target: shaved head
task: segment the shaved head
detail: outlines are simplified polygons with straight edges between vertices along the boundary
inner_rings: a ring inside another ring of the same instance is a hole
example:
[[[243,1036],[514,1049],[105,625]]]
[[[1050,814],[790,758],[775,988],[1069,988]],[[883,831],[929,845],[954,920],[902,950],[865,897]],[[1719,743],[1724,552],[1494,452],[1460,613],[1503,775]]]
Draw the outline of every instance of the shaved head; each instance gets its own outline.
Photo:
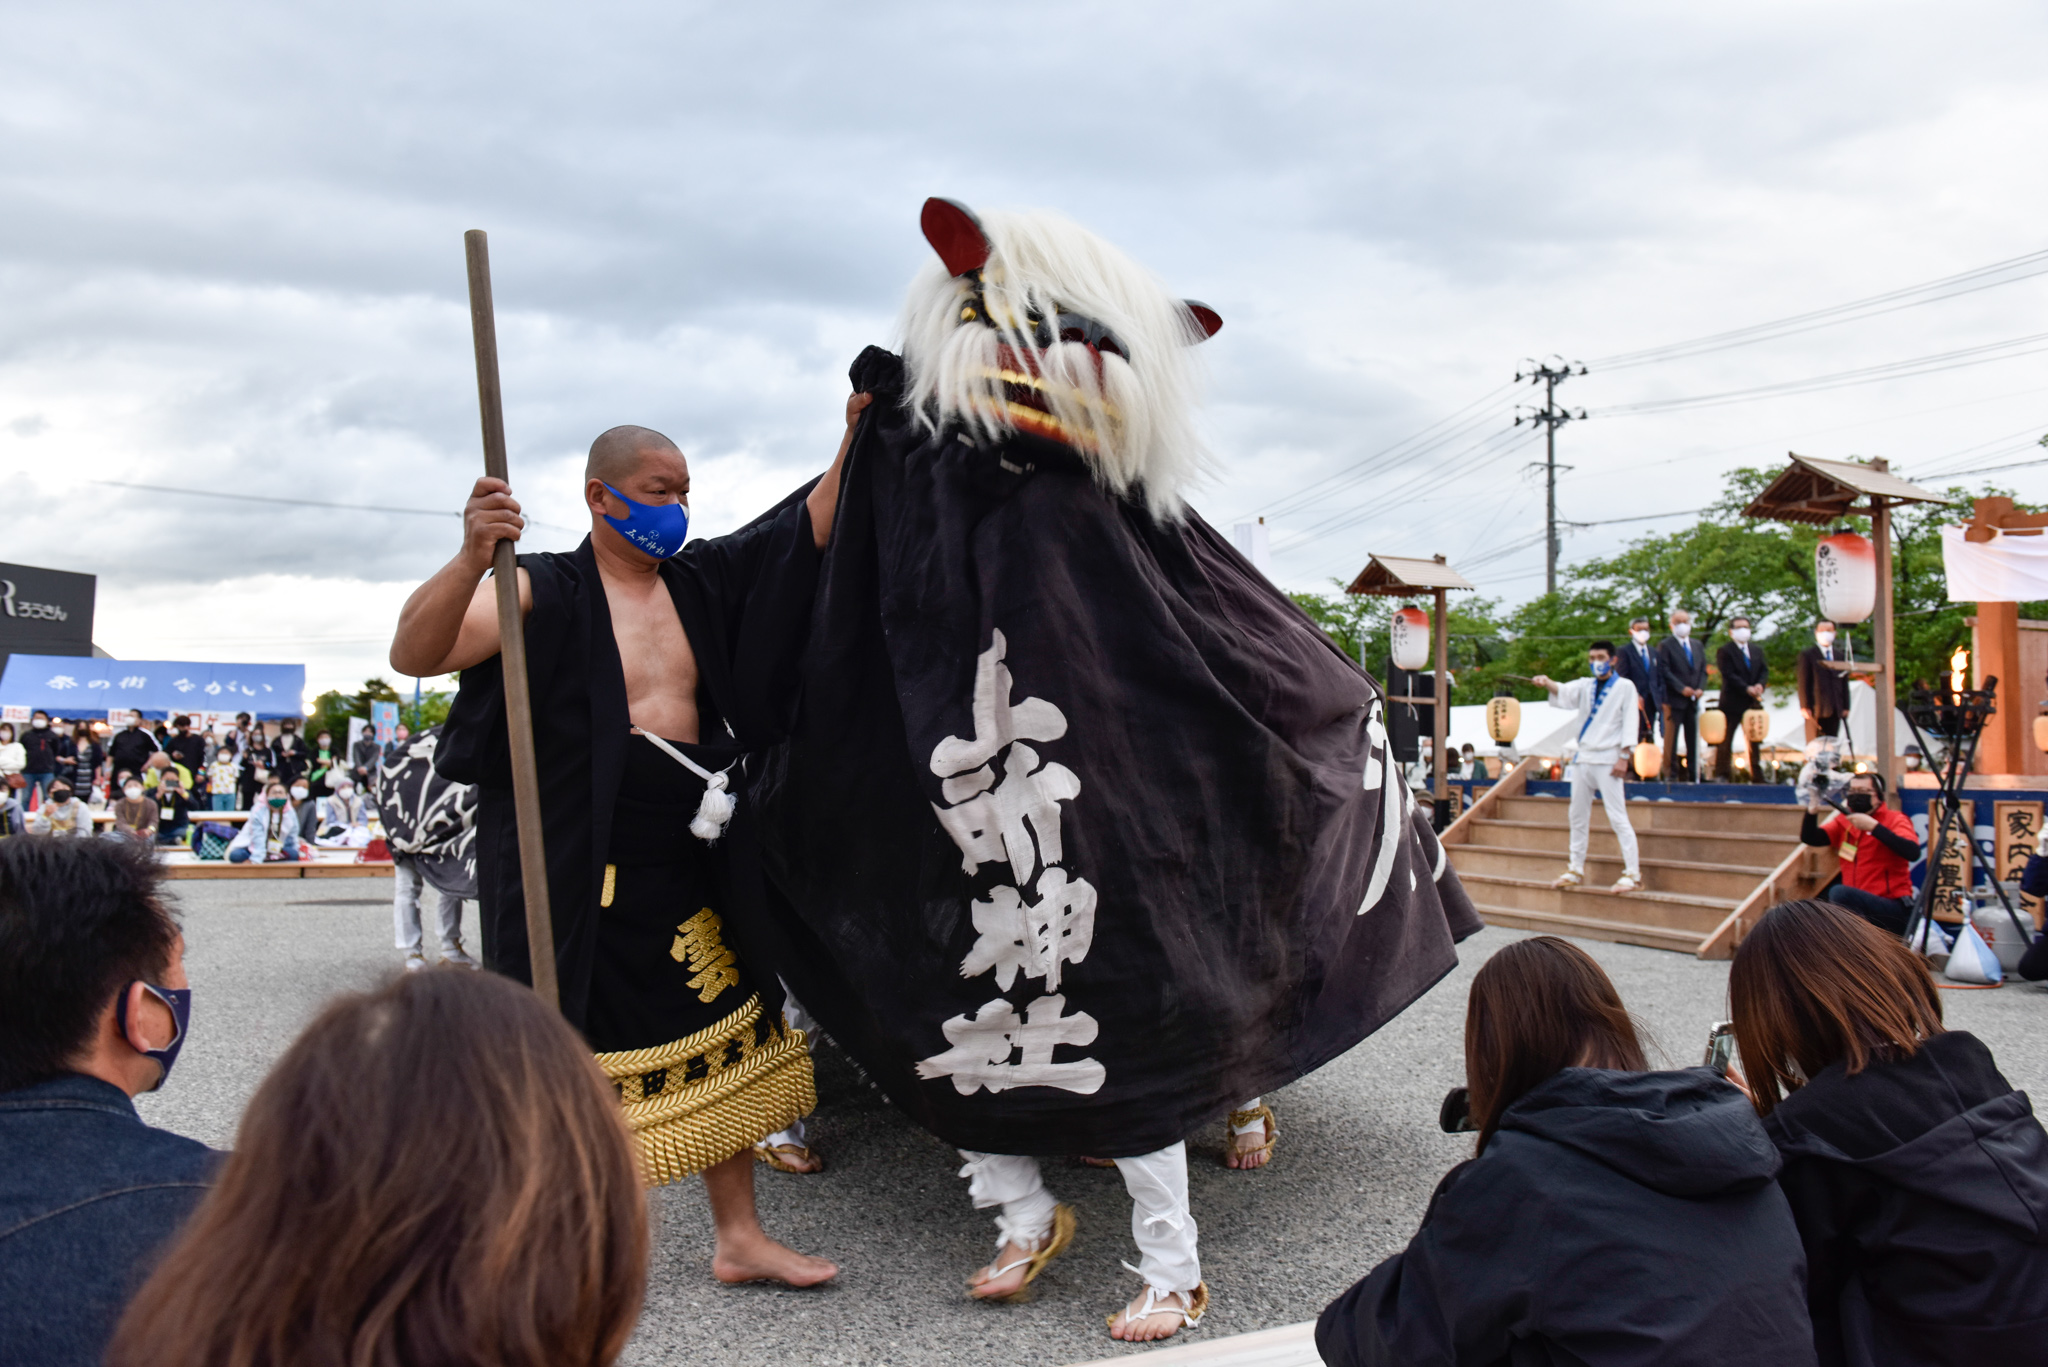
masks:
[[[651,429],[635,425],[621,425],[602,432],[591,445],[586,463],[585,480],[598,479],[615,487],[636,473],[646,454],[681,454],[679,448],[666,436]]]

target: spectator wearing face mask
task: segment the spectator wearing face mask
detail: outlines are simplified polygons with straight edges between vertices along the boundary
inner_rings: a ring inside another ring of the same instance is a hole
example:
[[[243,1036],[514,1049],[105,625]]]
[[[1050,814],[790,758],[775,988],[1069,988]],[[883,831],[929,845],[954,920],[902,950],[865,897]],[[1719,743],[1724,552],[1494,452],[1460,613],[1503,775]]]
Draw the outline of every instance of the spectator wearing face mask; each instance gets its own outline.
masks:
[[[56,777],[59,760],[58,733],[52,729],[48,714],[40,709],[32,713],[29,729],[20,737],[24,752],[22,775],[26,783],[25,793],[32,795],[46,793]]]
[[[113,825],[110,833],[154,845],[159,827],[160,814],[158,804],[148,796],[141,780],[132,775],[125,775],[120,787],[121,797],[112,804]]]
[[[1820,813],[1832,810],[1817,793],[1810,801],[1802,824],[1801,841],[1808,846],[1834,848],[1840,862],[1840,882],[1828,890],[1824,899],[1887,931],[1903,935],[1910,920],[1913,892],[1909,867],[1920,858],[1921,845],[1910,819],[1884,803],[1883,777],[1872,772],[1853,775],[1844,802],[1848,814],[1835,813],[1820,821]]]
[[[138,774],[142,772],[150,756],[158,752],[159,747],[150,732],[144,727],[142,714],[138,711],[132,711],[123,730],[115,734],[109,745],[109,758],[114,768]]]
[[[1613,643],[1600,639],[1589,644],[1589,677],[1560,684],[1540,674],[1531,681],[1549,691],[1557,705],[1575,710],[1577,748],[1568,769],[1570,788],[1568,869],[1551,886],[1564,889],[1582,885],[1589,843],[1591,801],[1598,792],[1623,858],[1624,872],[1610,890],[1618,894],[1642,889],[1637,839],[1627,812],[1624,779],[1628,769],[1629,738],[1634,735],[1637,712],[1634,686],[1613,669]]]
[[[306,742],[297,734],[297,721],[287,718],[281,723],[280,734],[270,747],[270,767],[273,775],[290,786],[307,774],[310,756]]]
[[[1648,618],[1637,617],[1630,622],[1629,639],[1619,652],[1614,662],[1617,674],[1634,685],[1637,695],[1637,743],[1655,741],[1657,734],[1657,724],[1664,702],[1663,687],[1657,653],[1651,645]]]
[[[316,736],[309,756],[308,781],[313,793],[324,795],[331,790],[333,779],[346,774],[344,756],[333,746],[331,732],[322,729]]]
[[[0,1362],[48,1367],[97,1367],[116,1320],[164,1246],[204,1194],[219,1156],[194,1141],[143,1124],[131,1098],[163,1084],[182,1044],[190,1010],[182,938],[161,897],[154,860],[126,842],[25,839],[0,841],[0,1155]]]
[[[375,784],[375,774],[383,756],[381,747],[376,740],[372,729],[366,728],[351,749],[349,770],[358,793],[367,797],[373,795]]]
[[[154,796],[159,812],[155,839],[158,846],[176,846],[188,843],[191,829],[191,804],[187,790],[174,773],[167,772],[160,780]]]
[[[268,765],[268,749],[259,738],[254,748],[244,749],[242,771],[238,785],[238,809],[250,810],[257,806],[271,777]]]
[[[14,728],[11,724],[0,723],[0,786],[9,789],[25,789],[28,781],[22,777],[26,764],[26,749],[16,738]]]
[[[76,796],[68,781],[60,779],[50,789],[48,799],[31,820],[28,828],[31,833],[48,835],[60,838],[77,838],[92,835],[94,826],[91,808]]]
[[[205,765],[205,739],[192,731],[190,717],[181,715],[173,718],[170,735],[163,745],[164,751],[194,779],[203,774]]]
[[[101,774],[101,767],[107,760],[106,747],[99,742],[89,724],[81,723],[74,728],[71,745],[71,757],[68,779],[73,793],[81,798],[92,791]]]
[[[318,830],[318,806],[311,796],[311,790],[306,780],[302,777],[291,784],[289,791],[291,812],[298,825],[301,843],[307,845],[314,844]]]
[[[242,760],[235,740],[232,735],[222,741],[208,765],[209,808],[214,811],[234,810],[241,782]]]
[[[344,770],[337,770],[338,781],[329,794],[316,799],[316,843],[330,846],[360,848],[368,843],[369,835],[365,805]]]
[[[1842,723],[1849,713],[1848,677],[1843,671],[1830,667],[1830,662],[1844,660],[1847,656],[1836,647],[1837,632],[1834,622],[1824,619],[1815,624],[1813,645],[1801,652],[1797,664],[1797,682],[1800,705],[1805,724],[1805,737],[1809,742],[1819,736],[1838,737]]]
[[[299,825],[295,814],[290,810],[287,791],[282,783],[273,778],[265,788],[263,805],[253,811],[228,846],[226,857],[230,863],[258,862],[284,862],[298,859]]]
[[[1668,782],[1693,782],[1700,777],[1698,725],[1698,713],[1706,682],[1706,661],[1702,645],[1691,642],[1692,614],[1681,608],[1669,614],[1671,632],[1657,647],[1660,681],[1663,692],[1664,776]],[[1681,770],[1677,758],[1680,739],[1684,741],[1685,764]]]
[[[383,758],[389,760],[394,754],[404,750],[409,739],[409,729],[405,724],[401,723],[395,726],[393,739],[383,747]]]
[[[1715,752],[1715,774],[1724,781],[1733,781],[1733,746],[1740,740],[1747,748],[1751,778],[1760,774],[1760,753],[1757,744],[1743,735],[1741,723],[1745,713],[1762,708],[1761,700],[1769,677],[1768,664],[1760,648],[1751,645],[1751,620],[1739,615],[1730,620],[1729,638],[1719,649],[1715,658],[1723,681],[1718,705],[1727,722],[1726,736]]]

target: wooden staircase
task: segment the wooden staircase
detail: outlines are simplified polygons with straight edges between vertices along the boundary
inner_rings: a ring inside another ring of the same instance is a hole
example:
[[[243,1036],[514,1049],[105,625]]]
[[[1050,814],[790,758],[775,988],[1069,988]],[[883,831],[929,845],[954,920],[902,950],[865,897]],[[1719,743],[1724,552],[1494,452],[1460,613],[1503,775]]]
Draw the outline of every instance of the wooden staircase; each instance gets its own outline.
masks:
[[[1607,890],[1624,872],[1617,843],[1597,798],[1592,815],[1585,885],[1559,890],[1549,885],[1567,867],[1568,799],[1527,795],[1526,783],[1537,761],[1525,760],[1482,796],[1443,834],[1450,860],[1481,914],[1489,924],[1679,950],[1710,958],[1730,957],[1747,927],[1775,902],[1814,895],[1837,871],[1833,853],[1800,845],[1801,810],[1791,805],[1634,801],[1628,809],[1638,840],[1644,890],[1619,896]]]

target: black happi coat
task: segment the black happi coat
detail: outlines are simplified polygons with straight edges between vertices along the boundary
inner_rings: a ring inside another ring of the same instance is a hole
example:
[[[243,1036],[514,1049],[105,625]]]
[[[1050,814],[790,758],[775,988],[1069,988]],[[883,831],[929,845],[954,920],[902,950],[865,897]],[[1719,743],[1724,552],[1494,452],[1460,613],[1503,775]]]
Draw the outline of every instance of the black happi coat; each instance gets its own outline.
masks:
[[[1961,1367],[2048,1361],[2048,1138],[2026,1095],[2011,1088],[1983,1043],[1964,1031],[1933,1036],[1908,1060],[1874,1062],[1852,1078],[1837,1061],[1779,1103],[1764,1124],[1786,1160],[1780,1180],[1805,1241],[1810,1269],[1810,1303],[1822,1367],[1903,1367],[1907,1364],[1956,1364]]]
[[[533,588],[526,633],[561,1008],[572,1023],[583,1029],[591,987],[599,896],[630,728],[621,662],[591,544],[587,538],[575,551],[520,556]],[[695,540],[660,568],[699,666],[700,735],[709,738],[729,728],[743,749],[769,744],[784,732],[819,561],[804,497],[808,486],[754,522],[727,537]],[[504,710],[501,656],[465,671],[435,759],[436,770],[454,782],[479,784],[476,857],[486,965],[524,982],[531,976]],[[730,879],[723,916],[728,940],[754,971],[771,1019],[781,1007],[774,966],[777,951],[762,918],[750,805],[743,794],[723,839]]]
[[[1197,516],[1169,525],[1102,490],[1070,450],[1022,436],[995,446],[931,434],[903,409],[901,361],[873,347],[854,365],[854,388],[876,394],[851,450],[802,669],[805,688],[794,735],[768,757],[753,791],[770,891],[792,951],[784,970],[791,989],[895,1101],[941,1138],[964,1148],[1007,1153],[1136,1155],[1171,1145],[1220,1112],[1325,1064],[1396,1014],[1455,965],[1453,942],[1481,924],[1387,754],[1381,689]]]
[[[1510,1104],[1485,1152],[1444,1176],[1408,1249],[1382,1263],[1322,1312],[1315,1335],[1320,1358],[1331,1367],[1714,1367],[1811,1367],[1816,1358],[1805,1303],[1804,1256],[1786,1198],[1772,1181],[1780,1161],[1746,1097],[1706,1068],[1644,1074],[1570,1067]]]

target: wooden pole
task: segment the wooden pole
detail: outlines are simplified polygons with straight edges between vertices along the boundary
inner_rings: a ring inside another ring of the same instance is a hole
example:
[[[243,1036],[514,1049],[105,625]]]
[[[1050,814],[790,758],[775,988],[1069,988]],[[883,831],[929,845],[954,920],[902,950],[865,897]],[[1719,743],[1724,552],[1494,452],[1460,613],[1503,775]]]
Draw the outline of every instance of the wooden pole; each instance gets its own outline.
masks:
[[[1875,679],[1877,710],[1875,733],[1877,771],[1882,775],[1888,795],[1898,793],[1898,771],[1895,734],[1896,684],[1893,596],[1893,563],[1889,502],[1874,494],[1871,499],[1872,538],[1876,554],[1876,600],[1873,618],[1874,649],[1880,669]],[[1874,469],[1886,470],[1887,462],[1880,457],[1871,463]]]
[[[499,540],[494,547],[493,572],[501,645],[501,657],[532,989],[551,1008],[559,1008],[555,947],[549,898],[523,616],[520,607],[515,550],[511,540]],[[469,230],[464,236],[486,472],[487,476],[509,482],[487,240],[483,230]]]
[[[1432,739],[1433,749],[1432,772],[1432,790],[1436,804],[1435,811],[1439,819],[1448,808],[1447,759],[1448,716],[1449,700],[1446,627],[1446,590],[1438,587],[1434,592],[1434,623],[1435,678]]]

